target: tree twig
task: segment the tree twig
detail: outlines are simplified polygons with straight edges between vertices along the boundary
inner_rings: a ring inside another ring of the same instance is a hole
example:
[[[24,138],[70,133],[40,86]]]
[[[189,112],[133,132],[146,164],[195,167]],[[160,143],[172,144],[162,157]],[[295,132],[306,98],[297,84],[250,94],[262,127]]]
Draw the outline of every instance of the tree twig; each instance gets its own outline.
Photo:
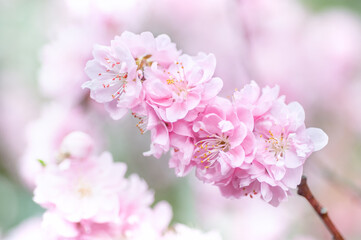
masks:
[[[308,202],[309,202],[320,217],[332,235],[334,240],[344,240],[344,239],[329,217],[326,208],[322,207],[320,203],[316,200],[309,188],[307,182],[307,180],[306,176],[303,176],[301,182],[298,186],[298,194],[306,198]]]

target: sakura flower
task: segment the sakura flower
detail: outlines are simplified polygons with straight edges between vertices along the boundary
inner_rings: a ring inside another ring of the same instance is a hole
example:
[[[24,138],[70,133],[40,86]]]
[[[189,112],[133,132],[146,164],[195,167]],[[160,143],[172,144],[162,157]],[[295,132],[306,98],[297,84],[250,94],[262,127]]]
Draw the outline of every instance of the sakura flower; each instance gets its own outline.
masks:
[[[254,122],[252,114],[247,108],[239,107],[235,109],[230,101],[223,98],[217,97],[213,104],[208,105],[206,109],[194,123],[193,130],[196,134],[195,141],[195,151],[193,155],[193,160],[197,166],[197,176],[204,181],[209,182],[213,182],[230,181],[229,176],[233,173],[235,169],[243,165],[243,163],[250,163],[253,159],[254,155],[255,139],[252,132]]]
[[[92,147],[86,145],[95,140],[81,138],[86,142],[79,143],[78,146],[83,146],[81,151],[85,151],[84,153],[76,152],[81,149],[74,149],[66,143],[61,150],[61,145],[64,138],[66,136],[74,130],[80,130],[90,135],[96,139],[99,134],[96,127],[92,126],[91,121],[86,121],[88,118],[82,110],[77,108],[71,109],[63,105],[56,103],[51,103],[44,107],[39,119],[28,124],[26,131],[26,138],[27,144],[23,155],[20,160],[19,165],[20,173],[26,184],[33,188],[36,175],[42,170],[42,167],[37,160],[40,160],[46,164],[53,164],[62,162],[65,158],[70,157],[69,153],[82,154],[87,155],[86,151],[90,151]],[[99,142],[97,140],[95,145],[99,146]],[[75,140],[67,139],[73,141]]]
[[[257,85],[252,83],[236,94],[234,104],[243,106],[247,103],[253,109],[255,121],[254,134],[257,140],[255,157],[253,161],[243,165],[237,171],[233,173],[232,181],[220,187],[223,194],[229,197],[241,197],[248,196],[252,198],[257,195],[270,204],[276,206],[282,201],[286,200],[289,193],[289,189],[295,189],[300,182],[303,171],[303,165],[312,152],[322,149],[328,143],[328,137],[321,129],[311,128],[306,129],[305,124],[305,114],[301,105],[296,102],[288,104],[285,103],[284,97],[277,97],[278,93],[278,87],[262,89],[264,94],[260,95]],[[247,89],[258,90],[254,92],[253,97],[248,99],[245,97]]]
[[[72,222],[78,222],[84,219],[100,223],[117,220],[118,212],[120,208],[120,204],[118,196],[125,184],[124,175],[126,167],[123,163],[113,163],[111,155],[105,151],[99,158],[88,159],[88,161],[74,162],[70,168],[63,170],[56,167],[49,166],[37,179],[37,186],[34,193],[34,201],[45,207],[56,210],[61,213],[66,220]]]
[[[144,68],[150,66],[152,62],[156,62],[163,66],[167,66],[176,59],[179,54],[174,45],[166,35],[161,35],[156,38],[149,32],[145,32],[138,35],[129,32],[125,32],[120,36],[111,41],[111,47],[96,45],[93,52],[94,59],[88,62],[85,71],[91,80],[83,84],[83,88],[89,88],[91,91],[91,97],[100,103],[104,103],[107,110],[113,119],[119,119],[124,116],[128,109],[132,109],[142,102],[144,97],[142,93],[142,81],[144,81]]]
[[[101,46],[97,45],[94,47],[93,54],[95,58],[87,63],[86,71],[87,75],[92,79],[81,86],[91,89],[91,97],[101,103],[105,103],[106,108],[114,119],[119,119],[127,112],[127,108],[117,108],[117,101],[127,101],[127,107],[133,107],[134,103],[140,95],[141,85],[140,80],[136,78],[136,63],[127,47],[120,42],[112,41],[111,47]]]
[[[190,228],[186,226],[181,224],[178,224],[174,226],[174,231],[168,231],[162,239],[163,240],[186,240],[190,239],[205,240],[220,240],[222,239],[219,233],[214,231],[208,232],[209,233],[204,233],[199,230]]]
[[[321,129],[311,128],[306,129],[304,122],[305,118],[304,110],[300,104],[293,102],[287,105],[280,98],[273,106],[268,113],[256,121],[255,126],[255,134],[258,139],[258,150],[256,156],[256,160],[266,168],[267,174],[273,180],[280,183],[280,186],[288,188],[295,188],[300,182],[303,170],[303,165],[312,152],[322,149],[328,143],[328,137]]]
[[[146,69],[145,74],[147,81],[144,82],[147,102],[152,105],[162,120],[169,122],[176,122],[177,120],[184,119],[188,121],[194,120],[199,112],[203,110],[206,104],[219,93],[223,85],[222,79],[217,78],[213,78],[216,62],[214,55],[200,54],[194,58],[188,55],[182,55],[174,64],[170,65],[168,69],[162,69],[156,64],[152,64],[151,68]]]

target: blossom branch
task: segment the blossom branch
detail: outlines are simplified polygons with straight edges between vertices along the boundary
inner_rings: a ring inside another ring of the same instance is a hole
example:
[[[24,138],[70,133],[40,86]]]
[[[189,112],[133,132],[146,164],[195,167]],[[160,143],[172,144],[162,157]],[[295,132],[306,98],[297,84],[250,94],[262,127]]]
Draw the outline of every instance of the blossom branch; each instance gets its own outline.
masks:
[[[298,186],[298,194],[306,198],[308,202],[309,202],[320,217],[332,235],[334,240],[344,240],[344,239],[329,217],[326,208],[322,207],[320,203],[316,200],[309,188],[307,182],[307,177],[303,175],[301,182]]]

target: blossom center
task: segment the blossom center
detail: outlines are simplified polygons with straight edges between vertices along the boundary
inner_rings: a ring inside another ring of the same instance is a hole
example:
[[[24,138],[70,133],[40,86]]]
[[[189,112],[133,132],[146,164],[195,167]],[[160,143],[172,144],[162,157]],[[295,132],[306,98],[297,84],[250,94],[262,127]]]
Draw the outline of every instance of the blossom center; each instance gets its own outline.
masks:
[[[201,159],[201,163],[205,163],[205,168],[208,168],[214,164],[217,160],[218,156],[221,151],[223,152],[227,152],[230,150],[231,146],[228,136],[222,134],[222,135],[213,134],[208,136],[206,136],[208,137],[199,141],[195,144],[196,148],[196,153],[194,157],[195,158]]]
[[[149,54],[138,58],[135,58],[135,61],[137,66],[137,70],[141,70],[142,72],[144,71],[144,67],[148,66],[148,67],[152,65],[152,61],[148,60],[153,56]]]
[[[163,71],[166,72],[168,75],[168,77],[166,81],[167,83],[171,88],[178,96],[183,96],[181,97],[186,98],[188,94],[188,90],[189,90],[187,81],[185,81],[185,77],[186,75],[185,73],[183,64],[180,62],[176,62],[177,68],[177,70],[175,74],[172,74],[174,73]]]
[[[77,185],[76,191],[78,195],[81,199],[84,198],[90,197],[92,194],[92,190],[90,186],[82,181],[79,181],[79,183]]]
[[[277,161],[281,160],[279,159],[284,159],[286,150],[290,149],[289,148],[289,141],[284,137],[284,133],[281,133],[279,137],[274,136],[274,135],[270,130],[268,139],[264,139],[267,144],[266,150],[273,154]]]
[[[99,73],[98,75],[101,80],[103,80],[102,87],[105,88],[114,87],[115,91],[111,94],[113,99],[118,99],[119,101],[119,98],[126,90],[127,83],[128,73],[126,69],[127,68],[126,63],[112,60],[112,59],[106,57],[105,59],[107,65],[107,69],[105,73]]]

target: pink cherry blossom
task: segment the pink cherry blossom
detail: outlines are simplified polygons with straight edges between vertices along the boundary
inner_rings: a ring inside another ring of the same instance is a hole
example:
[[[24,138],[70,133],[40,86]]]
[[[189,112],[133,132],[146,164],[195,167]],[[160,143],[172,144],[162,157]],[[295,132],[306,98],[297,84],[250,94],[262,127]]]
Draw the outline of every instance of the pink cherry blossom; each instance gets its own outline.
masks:
[[[127,178],[123,177],[127,167],[122,163],[114,163],[110,154],[106,152],[97,157],[90,153],[94,142],[87,134],[77,131],[67,135],[60,146],[69,154],[64,161],[68,161],[67,165],[50,164],[45,166],[42,172],[38,174],[36,188],[34,192],[34,201],[49,210],[44,214],[43,225],[44,230],[48,236],[54,236],[54,239],[109,239],[120,238],[139,240],[148,235],[151,239],[158,240],[169,224],[172,213],[169,203],[161,202],[151,208],[154,201],[154,194],[148,187],[146,182],[134,174]]]
[[[65,146],[61,149],[63,138],[73,131],[78,130],[83,131],[96,139],[97,148],[101,144],[98,139],[99,132],[96,127],[93,126],[91,121],[85,121],[88,119],[85,114],[84,111],[78,108],[72,109],[55,102],[44,106],[40,118],[28,124],[26,131],[26,144],[24,153],[19,162],[19,168],[21,176],[29,187],[34,187],[35,176],[40,172],[42,168],[38,161],[39,160],[43,161],[46,164],[52,164],[60,162],[70,155],[68,151],[78,151],[81,149],[71,149],[73,146]],[[83,144],[84,149],[81,151],[90,151],[92,147],[83,142],[79,146],[79,147]],[[88,139],[87,142],[96,141]],[[81,153],[86,155],[86,152]]]
[[[287,105],[280,98],[274,105],[267,114],[258,119],[255,124],[255,133],[258,140],[258,149],[256,157],[256,161],[262,164],[265,168],[267,177],[257,177],[262,182],[264,181],[271,185],[277,185],[286,190],[289,188],[296,188],[300,182],[303,171],[303,165],[312,152],[322,149],[328,143],[328,137],[321,129],[311,128],[306,129],[304,122],[305,118],[304,110],[298,103],[294,102]]]
[[[124,174],[126,170],[126,165],[119,163],[113,163],[110,153],[104,153],[98,158],[90,159],[87,161],[77,162],[73,162],[70,168],[64,170],[57,167],[49,166],[37,179],[37,186],[34,193],[34,201],[43,206],[57,211],[61,213],[65,219],[71,222],[78,222],[82,220],[89,220],[100,223],[117,220],[118,212],[120,208],[120,204],[118,195],[125,186]]]
[[[91,80],[83,84],[83,88],[89,88],[91,91],[91,97],[98,102],[103,103],[113,119],[120,119],[126,112],[141,103],[144,97],[142,91],[142,81],[144,81],[144,69],[155,62],[162,66],[166,67],[177,58],[179,54],[175,47],[175,44],[170,41],[169,37],[165,35],[161,35],[155,38],[150,32],[145,32],[138,35],[128,32],[124,32],[120,37],[116,37],[111,43],[111,47],[96,45],[93,52],[94,59],[88,62],[85,70]]]
[[[221,186],[221,190],[224,195],[238,197],[248,196],[253,197],[257,195],[270,204],[276,206],[282,201],[286,200],[289,193],[289,189],[295,189],[300,182],[303,171],[303,165],[312,152],[322,149],[328,143],[328,137],[321,129],[305,127],[305,114],[301,105],[296,102],[286,104],[284,97],[275,98],[275,93],[278,92],[277,88],[272,89],[266,88],[262,95],[256,94],[252,101],[254,105],[252,109],[262,109],[262,115],[255,114],[255,121],[254,134],[257,140],[257,150],[254,160],[242,166],[238,170],[233,173],[232,181],[226,185]],[[248,88],[257,89],[256,83],[252,83],[236,94],[236,99],[235,104],[243,105],[244,100],[249,105],[249,100],[241,97]],[[270,107],[264,108],[264,99],[268,99],[271,105],[267,104]]]
[[[242,166],[243,164],[252,162],[255,150],[255,139],[252,132],[254,123],[253,117],[250,110],[240,106],[235,108],[228,99],[217,97],[214,103],[208,105],[206,109],[197,119],[193,125],[193,130],[196,134],[195,141],[195,151],[193,155],[193,160],[197,166],[197,176],[204,181],[214,183],[226,182],[230,181],[230,177],[235,169]]]
[[[217,78],[213,78],[216,62],[214,55],[200,54],[194,58],[188,55],[183,55],[167,69],[161,68],[156,64],[152,64],[151,68],[146,69],[145,74],[147,81],[144,82],[147,102],[155,108],[159,116],[166,122],[175,122],[181,119],[191,121],[195,119],[197,113],[203,110],[206,104],[219,93],[223,85],[222,79]]]

